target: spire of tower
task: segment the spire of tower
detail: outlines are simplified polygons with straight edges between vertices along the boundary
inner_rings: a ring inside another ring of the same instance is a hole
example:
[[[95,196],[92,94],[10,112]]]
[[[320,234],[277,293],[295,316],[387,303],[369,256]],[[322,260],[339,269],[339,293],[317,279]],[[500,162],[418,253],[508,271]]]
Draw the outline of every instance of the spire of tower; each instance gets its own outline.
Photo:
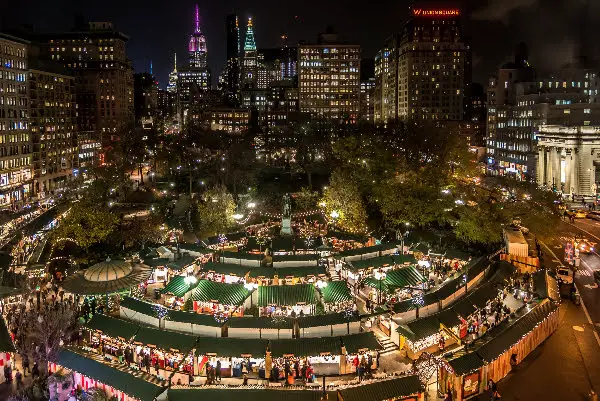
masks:
[[[253,29],[253,24],[252,19],[250,16],[248,19],[246,34],[245,40],[244,51],[256,51],[256,46]]]
[[[176,73],[177,69],[177,54],[175,51],[174,58],[174,70]]]
[[[197,3],[195,6],[195,31],[196,33],[200,33],[200,29],[199,12],[199,8]]]
[[[150,60],[150,75],[154,74],[153,73],[153,67],[152,60]]]

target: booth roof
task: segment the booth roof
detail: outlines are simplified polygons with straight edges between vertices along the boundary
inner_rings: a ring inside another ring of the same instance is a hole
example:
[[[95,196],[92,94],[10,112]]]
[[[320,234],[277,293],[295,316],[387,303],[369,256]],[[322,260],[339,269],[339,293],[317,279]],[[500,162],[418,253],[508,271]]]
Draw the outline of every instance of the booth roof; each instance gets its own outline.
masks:
[[[231,388],[203,388],[175,387],[169,389],[168,394],[169,401],[184,401],[207,400],[230,401],[281,401],[284,399],[286,401],[321,401],[322,390],[285,390],[263,389]],[[329,400],[337,400],[337,392],[328,392]]]
[[[320,289],[325,303],[339,303],[353,300],[350,290],[346,281],[332,281],[327,283],[327,286],[321,289]]]
[[[298,278],[312,276],[326,275],[326,267],[313,265],[312,266],[300,267],[284,267],[280,268],[262,267],[250,268],[249,276],[255,278],[261,277],[270,278],[274,278],[276,275],[280,278],[288,277],[292,276]]]
[[[364,332],[360,333],[347,335],[341,337],[342,344],[344,345],[348,354],[356,354],[363,350],[371,350],[369,351],[379,350],[383,349],[381,345],[373,332]]]
[[[146,265],[154,268],[159,267],[165,267],[169,263],[169,259],[167,258],[154,258],[152,259],[144,259],[144,264],[146,264]]]
[[[215,321],[212,315],[201,314],[190,312],[170,310],[169,313],[169,320],[175,322],[192,324],[211,327],[220,327],[223,325]]]
[[[271,305],[284,306],[294,306],[300,303],[304,303],[308,305],[316,304],[316,299],[314,286],[311,284],[299,284],[295,285],[271,286],[260,286],[258,289],[258,305],[262,307]]]
[[[539,299],[549,298],[554,301],[560,301],[560,296],[556,279],[548,275],[547,270],[541,269],[536,272],[532,275],[534,286],[534,290],[537,295]]]
[[[468,262],[463,269],[464,271],[465,269],[467,276],[469,282],[473,279],[483,271],[490,265],[490,260],[486,257],[477,257]]]
[[[395,264],[413,263],[417,263],[416,259],[413,254],[401,254],[397,255],[390,255],[390,256]]]
[[[16,295],[24,292],[23,289],[16,288],[3,286],[0,286],[0,299],[1,299]]]
[[[175,260],[168,263],[167,265],[170,269],[177,270],[181,270],[195,262],[197,258],[193,257],[189,255],[184,255],[180,258]]]
[[[426,338],[439,332],[440,328],[440,324],[442,324],[448,328],[454,327],[460,324],[461,322],[456,313],[456,312],[451,309],[447,309],[428,316],[414,320],[406,324],[400,325],[397,330],[402,335],[412,341],[417,341]]]
[[[159,256],[157,250],[156,252],[156,248],[148,247],[145,248],[139,251],[139,255],[142,259],[147,258],[155,258]]]
[[[488,302],[498,296],[498,289],[495,283],[490,282],[482,285],[473,292],[467,296],[472,303],[472,304],[478,308],[482,308],[486,306]]]
[[[265,255],[261,253],[257,254],[242,252],[224,251],[220,251],[220,257],[232,259],[236,259],[240,260],[240,265],[242,260],[261,261],[265,258]]]
[[[141,401],[153,401],[165,388],[149,382],[120,370],[111,367],[94,360],[81,355],[69,350],[63,349],[59,354],[57,363],[61,366],[70,370],[75,371],[85,376],[101,382],[123,392],[128,395]]]
[[[134,311],[142,314],[155,317],[154,304],[139,300],[135,298],[129,297],[124,297],[121,301],[120,306]]]
[[[238,241],[246,237],[246,233],[247,232],[243,231],[241,232],[231,233],[225,234],[225,236],[229,242]],[[206,242],[211,245],[217,245],[220,243],[219,238],[219,236],[215,236],[207,238]]]
[[[159,291],[164,294],[170,293],[178,297],[183,297],[186,293],[194,288],[198,285],[198,282],[190,285],[185,279],[187,278],[183,276],[174,276],[165,287]]]
[[[84,295],[91,295],[110,294],[122,292],[138,285],[146,281],[152,273],[152,269],[146,265],[136,264],[126,264],[123,261],[113,260],[112,261],[102,262],[83,271],[79,271],[68,277],[63,281],[62,285],[65,291],[75,294]],[[124,266],[132,266],[130,271],[125,270]],[[111,280],[103,280],[104,277],[109,277]]]
[[[409,286],[414,286],[426,280],[417,269],[413,266],[409,266],[404,268],[396,269],[387,272],[385,280],[389,287],[397,288],[401,288]]]
[[[315,262],[319,260],[320,256],[316,254],[291,254],[287,255],[273,255],[273,262],[286,262],[290,261],[305,262]],[[314,265],[314,263],[311,263],[310,266]]]
[[[471,352],[463,355],[459,357],[448,361],[448,364],[453,368],[454,372],[457,377],[465,375],[470,373],[482,367],[484,363],[480,357],[475,352]]]
[[[200,280],[196,288],[192,294],[192,299],[195,301],[207,302],[216,301],[220,304],[237,306],[243,303],[251,293],[241,284],[232,284],[220,283],[207,280]]]
[[[358,260],[349,262],[347,265],[350,270],[355,272],[360,270],[372,268],[377,269],[382,267],[387,266],[393,265],[394,261],[388,254],[384,256],[376,257],[365,259]]]
[[[362,282],[363,284],[375,289],[379,290],[380,289],[384,292],[390,292],[391,288],[388,286],[388,282],[385,280],[378,280],[373,277],[366,277]]]
[[[338,240],[345,241],[352,241],[361,242],[366,239],[364,235],[362,235],[350,233],[338,231],[328,231],[327,236],[329,238],[334,238]]]
[[[386,251],[397,249],[397,245],[393,243],[389,243],[387,244],[383,244],[367,247],[358,248],[340,252],[335,257],[339,259],[340,258],[365,255],[377,252],[381,252]]]
[[[499,335],[495,337],[477,350],[478,355],[486,362],[489,363],[493,361],[518,342],[558,308],[556,304],[547,299],[541,302],[516,322]]]
[[[151,344],[157,346],[157,348],[165,350],[176,349],[182,353],[185,353],[191,350],[194,346],[197,340],[196,336],[187,335],[175,332],[141,326],[140,326],[139,330],[135,336],[134,341],[147,345]]]
[[[5,321],[3,317],[0,316],[0,352],[16,352],[16,350]]]
[[[495,271],[493,275],[488,282],[491,282],[499,284],[503,284],[506,279],[507,279],[515,273],[517,269],[512,264],[505,261],[496,261],[495,264]]]
[[[213,353],[221,357],[239,357],[248,354],[256,358],[263,358],[266,354],[268,340],[252,339],[224,338],[206,337],[200,337],[196,345],[196,355],[205,355],[211,353]]]
[[[243,277],[247,274],[251,267],[230,263],[223,263],[207,262],[203,267],[203,271],[207,272],[212,271],[219,274],[230,275],[234,275],[238,277]]]
[[[454,304],[451,308],[453,310],[460,316],[465,319],[477,310],[477,309],[473,304],[468,296],[463,298]]]
[[[328,326],[340,324],[345,324],[349,322],[356,322],[362,320],[358,314],[354,314],[348,318],[344,313],[329,313],[331,314],[317,315],[306,316],[297,319],[300,328],[308,328],[313,327]]]
[[[424,390],[422,383],[417,375],[403,377],[386,380],[376,381],[368,384],[364,384],[339,390],[339,393],[344,401],[382,401],[404,397],[418,394]]]
[[[104,334],[113,338],[121,337],[127,340],[127,341],[133,338],[139,329],[139,325],[120,319],[118,319],[99,314],[95,314],[90,321],[83,326],[90,330],[99,330]]]
[[[301,357],[318,356],[323,353],[330,353],[332,356],[341,354],[341,344],[340,337],[322,337],[320,338],[304,338],[294,339],[270,340],[269,345],[273,357],[281,357],[290,354],[297,357]]]
[[[233,328],[263,329],[292,329],[294,325],[294,320],[289,318],[285,318],[281,323],[277,322],[273,322],[272,318],[266,317],[230,317],[227,323],[228,327]]]
[[[214,251],[210,249],[205,247],[201,244],[194,244],[180,243],[179,245],[179,249],[185,251],[207,254],[209,253],[213,253]]]

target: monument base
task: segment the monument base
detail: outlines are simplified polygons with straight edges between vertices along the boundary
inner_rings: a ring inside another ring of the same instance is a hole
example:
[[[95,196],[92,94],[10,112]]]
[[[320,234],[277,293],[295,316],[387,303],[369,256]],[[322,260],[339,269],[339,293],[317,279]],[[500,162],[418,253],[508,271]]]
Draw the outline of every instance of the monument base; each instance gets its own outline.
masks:
[[[281,234],[284,235],[292,235],[291,220],[290,218],[283,218],[282,221],[281,230]]]

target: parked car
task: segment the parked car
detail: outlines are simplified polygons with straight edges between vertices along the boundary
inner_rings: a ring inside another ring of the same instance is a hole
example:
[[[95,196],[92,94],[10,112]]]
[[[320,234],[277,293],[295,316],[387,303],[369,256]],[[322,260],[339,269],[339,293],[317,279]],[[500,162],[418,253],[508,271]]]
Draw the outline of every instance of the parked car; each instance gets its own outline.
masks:
[[[586,218],[591,219],[598,221],[600,221],[600,211],[592,211],[587,213]]]
[[[596,270],[598,271],[594,271],[593,275],[596,282],[600,285],[600,271]]]
[[[573,282],[573,271],[570,269],[566,267],[561,267],[557,269],[557,274],[558,280],[564,283],[568,284],[572,284]]]
[[[579,251],[582,253],[588,254],[594,252],[596,243],[585,240],[581,240],[583,241],[579,241],[578,246]]]
[[[586,210],[582,209],[570,209],[568,213],[578,219],[582,218],[586,218],[587,214]]]

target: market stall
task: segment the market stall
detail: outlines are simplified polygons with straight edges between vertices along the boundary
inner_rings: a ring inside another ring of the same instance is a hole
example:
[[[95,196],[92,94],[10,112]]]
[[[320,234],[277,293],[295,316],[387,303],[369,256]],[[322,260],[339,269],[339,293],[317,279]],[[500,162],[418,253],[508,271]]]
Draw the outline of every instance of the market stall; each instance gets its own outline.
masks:
[[[176,310],[180,310],[184,307],[185,302],[190,296],[193,289],[197,286],[199,282],[195,276],[178,276],[173,277],[165,287],[160,290],[163,298],[162,300],[164,305]]]
[[[240,377],[245,373],[255,373],[258,375],[261,366],[264,370],[267,345],[267,340],[224,338],[200,338],[196,346],[197,369],[196,370],[198,375],[206,375],[206,370],[209,364],[215,369],[219,360],[221,364],[221,377]]]
[[[141,326],[121,319],[109,317],[101,314],[96,314],[83,326],[89,334],[89,337],[84,338],[84,343],[90,350],[98,353],[112,360],[118,360],[121,362],[126,350],[131,347],[131,342]]]
[[[356,371],[354,367],[353,360],[357,358],[360,362],[363,357],[372,370],[377,368],[377,352],[383,349],[373,332],[363,332],[361,333],[341,336],[341,342],[343,347],[342,352],[342,373],[355,373]]]
[[[167,265],[170,261],[168,258],[144,258],[144,264],[152,268],[152,273],[148,280],[149,283],[158,283],[167,282],[169,277]]]
[[[116,368],[100,362],[95,359],[68,349],[64,349],[60,351],[56,362],[48,362],[48,372],[53,373],[60,372],[63,377],[69,372],[73,373],[74,382],[60,388],[56,386],[49,386],[50,394],[50,399],[68,399],[72,390],[78,390],[89,391],[95,388],[101,389],[110,397],[114,397],[120,401],[154,401],[158,395],[164,391],[165,382],[158,381],[159,384],[147,381],[140,377],[132,375]],[[56,394],[57,389],[60,393]]]
[[[335,336],[360,333],[361,320],[358,312],[352,313],[340,312],[342,313],[331,313],[323,315],[306,316],[297,319],[299,329],[300,337],[320,337]]]
[[[137,323],[145,324],[150,326],[159,327],[159,323],[160,319],[158,315],[158,309],[156,305],[148,302],[143,301],[130,297],[124,297],[120,302],[119,309],[120,317]]]
[[[286,267],[282,268],[264,267],[252,268],[249,272],[248,277],[259,283],[261,285],[294,285],[300,283],[306,284],[315,282],[317,280],[326,278],[326,270],[324,266],[304,266],[302,267]]]
[[[314,313],[317,300],[315,288],[312,284],[299,284],[295,285],[263,286],[258,287],[258,305],[261,309],[261,315],[267,315],[300,316]]]
[[[220,251],[217,255],[217,260],[221,263],[236,264],[241,266],[256,267],[260,267],[263,260],[266,256],[263,254],[252,254],[244,252],[230,251]]]
[[[302,358],[313,368],[315,375],[338,375],[342,372],[340,363],[342,354],[340,337],[324,337],[320,338],[306,338],[287,340],[270,340],[269,343],[270,354],[273,359],[273,364],[284,366],[284,358]],[[283,369],[279,369],[280,373],[283,373]],[[269,371],[271,366],[266,366]]]
[[[11,364],[16,351],[11,335],[8,330],[4,317],[0,316],[0,367],[4,367],[6,365]],[[0,383],[4,383],[5,381],[4,375],[0,375]]]
[[[325,306],[325,311],[328,313],[342,312],[349,313],[354,313],[358,311],[356,304],[346,281],[342,280],[338,281],[323,282],[316,287],[320,293],[322,299]]]
[[[241,284],[228,284],[215,282],[207,280],[200,280],[194,290],[192,291],[191,298],[193,302],[193,310],[199,313],[203,313],[214,314],[220,312],[224,313],[230,316],[243,316],[244,308],[249,308],[251,305],[250,297],[252,293]]]
[[[222,322],[216,321],[213,315],[200,314],[192,312],[171,310],[168,314],[168,319],[163,320],[163,326],[165,330],[168,330],[191,334],[196,336],[213,337],[221,337],[222,333]]]
[[[425,401],[425,390],[420,378],[416,375],[408,375],[410,376],[397,377],[365,383],[361,383],[357,385],[345,386],[338,390],[338,401],[362,401],[366,400],[373,401],[386,401],[391,400],[414,401]]]
[[[398,254],[398,245],[392,243],[387,244],[383,244],[346,250],[340,252],[334,256],[337,259],[347,263],[354,261],[371,258],[394,254]]]
[[[234,283],[238,283],[243,280],[251,269],[250,267],[238,264],[209,262],[203,265],[201,274],[203,278],[212,281],[225,283],[229,284]]]

